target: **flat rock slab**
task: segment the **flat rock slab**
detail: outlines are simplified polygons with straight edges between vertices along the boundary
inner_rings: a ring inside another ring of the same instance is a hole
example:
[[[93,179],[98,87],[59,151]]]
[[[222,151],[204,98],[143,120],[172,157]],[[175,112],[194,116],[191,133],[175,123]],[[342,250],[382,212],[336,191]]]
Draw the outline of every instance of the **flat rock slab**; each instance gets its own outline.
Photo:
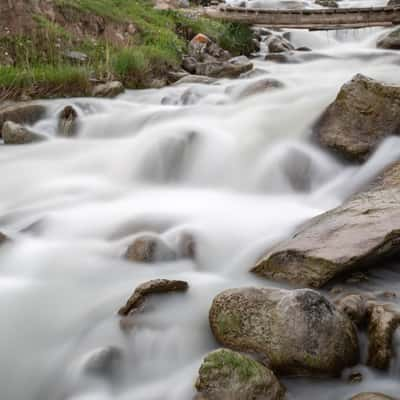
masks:
[[[373,183],[368,189],[353,196],[341,206],[317,216],[301,226],[295,234],[289,239],[272,248],[257,264],[251,271],[270,279],[289,282],[296,286],[322,287],[333,278],[343,273],[356,269],[366,268],[371,265],[377,265],[383,258],[400,250],[400,161],[385,170]]]
[[[331,103],[314,126],[314,136],[321,145],[352,161],[360,162],[365,160],[376,148],[385,137],[400,134],[400,86],[386,84],[358,74],[350,81],[343,85],[333,103]]]
[[[179,292],[186,291],[189,287],[187,282],[178,280],[156,279],[141,284],[137,287],[132,295],[128,300],[125,306],[120,309],[118,313],[122,316],[126,316],[138,309],[144,302],[149,295],[158,294],[170,292]]]

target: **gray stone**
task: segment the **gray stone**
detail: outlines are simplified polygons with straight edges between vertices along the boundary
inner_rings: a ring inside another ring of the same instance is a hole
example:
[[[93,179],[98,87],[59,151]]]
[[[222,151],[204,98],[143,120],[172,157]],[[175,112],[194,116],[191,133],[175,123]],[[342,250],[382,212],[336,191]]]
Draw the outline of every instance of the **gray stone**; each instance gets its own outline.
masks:
[[[64,109],[59,113],[58,118],[58,134],[62,136],[70,137],[76,135],[78,130],[78,114],[74,107],[69,105],[69,106],[64,107]]]
[[[321,145],[330,149],[347,159],[360,162],[366,159],[376,148],[385,137],[400,134],[400,86],[385,84],[358,74],[341,88],[335,100],[329,106],[314,126],[314,135]]]
[[[378,48],[395,50],[400,50],[400,28],[397,28],[391,32],[380,37],[377,42],[377,46]]]
[[[13,145],[26,144],[46,140],[46,137],[30,130],[26,128],[19,124],[10,121],[6,121],[3,125],[2,130],[2,137],[5,144]]]
[[[266,365],[278,374],[301,376],[335,376],[340,374],[343,369],[357,363],[359,358],[359,349],[357,333],[352,322],[346,315],[338,311],[329,300],[317,292],[309,289],[291,290],[245,288],[227,290],[216,296],[212,304],[209,315],[210,325],[215,338],[224,346],[235,350],[253,353],[263,358]]]
[[[210,353],[205,357],[199,370],[199,374],[196,384],[196,388],[200,394],[197,398],[208,400],[240,400],[249,399],[280,400],[284,398],[285,390],[272,371],[251,358],[236,352],[226,349],[220,349]]]
[[[3,125],[6,121],[11,121],[15,123],[22,124],[33,124],[38,121],[45,116],[46,111],[46,107],[40,103],[34,102],[24,102],[22,103],[8,104],[4,106],[0,106],[0,133]]]
[[[95,97],[106,97],[111,98],[115,97],[124,92],[124,87],[122,83],[118,81],[113,81],[102,84],[99,84],[94,87],[92,94]]]
[[[313,218],[298,228],[292,237],[274,246],[257,264],[252,271],[269,279],[286,281],[298,286],[322,287],[333,278],[345,272],[350,272],[356,269],[367,268],[394,253],[400,251],[400,209],[399,205],[400,191],[400,161],[388,168],[365,190],[353,196],[341,206]]]

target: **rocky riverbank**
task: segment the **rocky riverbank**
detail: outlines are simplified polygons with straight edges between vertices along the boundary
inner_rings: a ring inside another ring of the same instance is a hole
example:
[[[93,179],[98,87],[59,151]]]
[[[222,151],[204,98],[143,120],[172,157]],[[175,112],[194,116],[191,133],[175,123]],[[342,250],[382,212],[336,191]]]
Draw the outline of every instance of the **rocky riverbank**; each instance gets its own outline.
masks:
[[[182,68],[183,57],[187,54],[189,42],[199,33],[206,35],[234,56],[251,53],[255,48],[251,30],[245,26],[208,21],[196,16],[187,16],[171,8],[180,6],[180,4],[168,5],[168,9],[161,9],[161,4],[142,1],[123,1],[103,0],[95,2],[57,1],[14,1],[0,0],[0,7],[0,93],[0,99],[48,98],[99,95],[105,94],[97,86],[113,80],[120,81],[125,88],[157,88],[173,83],[186,73]]]

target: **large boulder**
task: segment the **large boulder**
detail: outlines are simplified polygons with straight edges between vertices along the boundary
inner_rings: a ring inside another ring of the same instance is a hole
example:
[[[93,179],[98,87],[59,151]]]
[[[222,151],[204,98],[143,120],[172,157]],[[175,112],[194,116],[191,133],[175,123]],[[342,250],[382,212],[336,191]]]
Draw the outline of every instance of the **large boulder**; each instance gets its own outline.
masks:
[[[197,34],[189,43],[188,50],[189,56],[194,58],[199,62],[220,60],[218,61],[228,61],[231,57],[230,53],[219,46],[205,35],[201,34]]]
[[[46,112],[46,107],[40,103],[34,102],[26,102],[22,103],[10,104],[4,106],[0,106],[0,133],[3,125],[6,121],[11,121],[15,123],[22,124],[32,124],[43,118]]]
[[[274,372],[285,375],[314,376],[338,375],[345,368],[357,363],[359,355],[359,348],[357,334],[353,324],[347,316],[337,310],[329,300],[314,290],[308,289],[290,290],[245,288],[227,290],[216,296],[212,304],[209,315],[210,325],[215,338],[224,346],[241,351],[254,353],[263,358],[265,362]]]
[[[400,50],[400,28],[396,28],[396,29],[387,34],[385,34],[378,39],[377,43],[377,47],[380,48],[385,49]]]
[[[353,196],[341,206],[313,218],[298,228],[292,237],[274,246],[257,264],[252,271],[269,279],[286,281],[298,286],[321,287],[336,276],[355,269],[366,268],[400,250],[400,208],[397,200],[400,195],[400,161],[385,170],[371,185],[368,189]]]
[[[356,395],[351,398],[350,400],[396,400],[392,397],[388,396],[381,393],[364,392]]]
[[[359,161],[365,160],[385,137],[400,134],[400,86],[385,84],[358,74],[342,87],[333,103],[328,107],[314,127],[314,133],[320,144],[336,152],[350,160]]]
[[[1,131],[4,144],[9,144],[14,145],[31,143],[46,140],[46,137],[32,131],[26,128],[19,124],[10,121],[6,121],[3,125]]]
[[[199,370],[199,374],[196,384],[196,388],[200,394],[196,399],[209,400],[238,400],[249,399],[280,400],[284,398],[285,391],[272,371],[267,368],[258,362],[244,355],[227,349],[219,349],[209,354],[205,357]]]

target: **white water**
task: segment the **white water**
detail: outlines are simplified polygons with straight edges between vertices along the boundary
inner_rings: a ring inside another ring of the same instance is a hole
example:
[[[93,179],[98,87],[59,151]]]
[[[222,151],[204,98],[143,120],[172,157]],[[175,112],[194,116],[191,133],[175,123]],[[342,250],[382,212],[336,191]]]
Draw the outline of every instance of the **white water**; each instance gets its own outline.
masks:
[[[310,126],[333,98],[342,84],[358,72],[387,82],[400,83],[400,53],[379,51],[373,47],[382,30],[367,30],[339,34],[296,32],[291,39],[296,45],[307,46],[328,57],[300,64],[275,64],[257,60],[256,67],[266,73],[254,79],[269,77],[281,80],[286,87],[240,101],[235,96],[250,80],[221,81],[216,85],[196,85],[130,92],[115,100],[74,99],[48,102],[48,117],[33,128],[50,136],[52,140],[39,144],[1,148],[0,228],[16,240],[0,249],[0,315],[2,319],[0,381],[1,400],[156,400],[160,399],[187,400],[193,397],[193,385],[202,357],[217,346],[208,327],[208,310],[213,297],[224,288],[252,285],[273,286],[277,284],[255,277],[247,271],[271,244],[288,235],[299,223],[340,203],[384,166],[400,157],[400,138],[387,139],[371,159],[361,167],[343,165],[309,142]],[[360,366],[365,375],[362,384],[349,384],[344,379],[331,381],[285,380],[290,399],[343,400],[363,390],[379,391],[393,395],[400,394],[399,368],[395,367],[386,375]],[[197,259],[150,265],[133,264],[121,257],[134,235],[145,231],[158,232],[174,247],[183,233],[191,233],[196,241]],[[121,333],[116,313],[137,285],[152,278],[184,279],[190,283],[190,291],[181,295],[168,295],[150,300],[129,335]],[[124,354],[123,369],[113,382],[85,375],[81,369],[84,361],[93,350],[110,345],[120,346]],[[71,103],[80,109],[82,126],[78,137],[70,140],[55,138],[56,111]],[[377,271],[369,289],[399,290],[400,276],[394,271]],[[180,95],[189,88],[193,105],[180,106]]]

